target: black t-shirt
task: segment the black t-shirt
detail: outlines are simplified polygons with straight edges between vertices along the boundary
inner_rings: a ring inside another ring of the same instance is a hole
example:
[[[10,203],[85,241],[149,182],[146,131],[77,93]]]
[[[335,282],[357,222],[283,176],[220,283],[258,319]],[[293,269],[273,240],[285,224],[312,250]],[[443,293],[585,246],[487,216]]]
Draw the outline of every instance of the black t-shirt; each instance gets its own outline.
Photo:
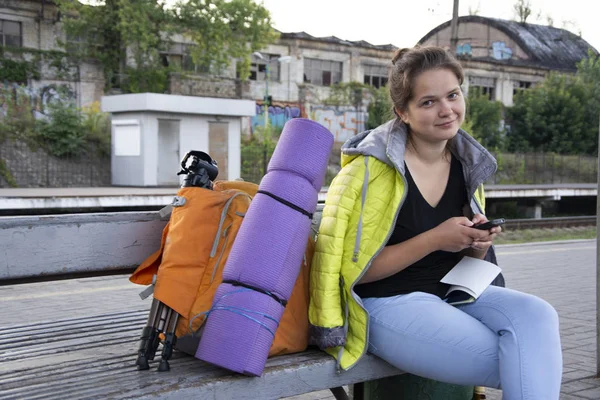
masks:
[[[463,208],[467,201],[466,188],[460,161],[452,156],[450,171],[445,191],[436,207],[432,207],[422,196],[406,165],[406,176],[408,184],[408,193],[397,219],[396,226],[386,246],[401,243],[437,226],[448,219],[457,216],[463,216]],[[460,259],[459,254],[445,251],[435,251],[401,271],[381,280],[355,286],[355,292],[361,297],[387,297],[419,291],[434,294],[440,297],[444,297],[448,289],[448,285],[439,282],[443,276],[453,268]]]

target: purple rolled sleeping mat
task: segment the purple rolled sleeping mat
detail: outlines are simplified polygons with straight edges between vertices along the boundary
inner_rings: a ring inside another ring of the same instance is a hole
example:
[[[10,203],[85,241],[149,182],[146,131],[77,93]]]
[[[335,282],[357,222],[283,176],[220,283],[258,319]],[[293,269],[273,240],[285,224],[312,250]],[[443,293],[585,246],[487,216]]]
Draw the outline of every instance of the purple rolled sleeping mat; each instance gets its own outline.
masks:
[[[257,376],[262,374],[277,327],[300,271],[312,220],[318,201],[318,193],[322,185],[333,143],[333,134],[316,122],[305,119],[292,119],[286,123],[258,190],[244,218],[223,271],[223,281],[213,299],[213,305],[208,314],[195,357],[242,374]]]

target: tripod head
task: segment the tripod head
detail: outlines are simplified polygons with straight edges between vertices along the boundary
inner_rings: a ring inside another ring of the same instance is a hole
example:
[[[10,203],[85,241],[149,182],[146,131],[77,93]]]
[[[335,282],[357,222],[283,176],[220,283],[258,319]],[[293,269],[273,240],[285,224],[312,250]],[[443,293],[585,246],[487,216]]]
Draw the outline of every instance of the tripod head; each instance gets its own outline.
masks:
[[[189,151],[184,157],[181,162],[181,166],[182,170],[176,175],[186,174],[182,187],[191,187],[189,186],[211,189],[213,185],[212,182],[216,179],[218,172],[217,162],[206,153],[201,151]],[[186,164],[191,157],[191,161],[189,166]]]

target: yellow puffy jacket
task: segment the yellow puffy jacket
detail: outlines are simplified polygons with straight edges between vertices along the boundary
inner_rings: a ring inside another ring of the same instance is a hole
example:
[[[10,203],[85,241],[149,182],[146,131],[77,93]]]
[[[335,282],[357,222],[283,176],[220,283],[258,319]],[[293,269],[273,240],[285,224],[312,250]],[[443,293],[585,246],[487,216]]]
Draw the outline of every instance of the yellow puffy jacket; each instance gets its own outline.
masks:
[[[404,155],[407,137],[406,127],[400,120],[393,120],[373,130],[367,131],[348,140],[342,147],[342,168],[329,187],[324,208],[311,269],[309,320],[311,324],[310,342],[317,345],[337,358],[338,366],[345,370],[355,365],[366,352],[369,332],[369,317],[358,295],[354,293],[353,287],[362,277],[375,257],[384,247],[393,231],[397,216],[405,198],[407,185],[404,173]],[[462,162],[471,213],[484,213],[484,196],[482,183],[494,173],[497,165],[495,160],[477,141],[460,129],[458,134],[449,142],[450,151]]]

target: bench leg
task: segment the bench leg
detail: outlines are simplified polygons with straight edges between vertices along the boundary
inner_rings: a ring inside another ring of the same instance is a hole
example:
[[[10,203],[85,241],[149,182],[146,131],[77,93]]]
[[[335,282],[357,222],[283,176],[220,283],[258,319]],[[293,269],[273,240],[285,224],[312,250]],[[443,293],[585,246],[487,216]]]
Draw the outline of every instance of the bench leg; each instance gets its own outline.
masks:
[[[354,385],[354,399],[369,400],[392,400],[399,399],[422,400],[478,400],[482,399],[481,394],[475,392],[473,386],[467,386],[453,385],[434,381],[409,374],[403,374],[401,375],[364,382],[361,389]]]
[[[360,382],[353,385],[353,400],[365,400],[364,392],[365,392],[364,386],[364,382]]]
[[[336,400],[350,400],[350,399],[343,387],[334,387],[336,388],[331,388],[330,390],[334,396]]]

